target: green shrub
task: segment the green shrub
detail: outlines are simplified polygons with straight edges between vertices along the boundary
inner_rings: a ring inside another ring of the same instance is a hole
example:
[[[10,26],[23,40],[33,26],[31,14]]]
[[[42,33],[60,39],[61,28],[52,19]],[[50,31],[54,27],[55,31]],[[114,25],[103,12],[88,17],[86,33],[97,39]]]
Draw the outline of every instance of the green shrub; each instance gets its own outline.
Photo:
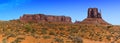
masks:
[[[51,32],[50,30],[49,35],[56,35],[56,33],[52,31]]]
[[[114,26],[109,25],[111,26],[107,26],[108,29]]]
[[[2,41],[2,43],[7,43],[7,38],[4,38]]]
[[[24,38],[18,37],[19,38],[15,38],[17,39],[10,43],[20,43],[23,39],[24,41]]]
[[[41,36],[45,39],[50,39],[52,37],[48,36]]]
[[[80,37],[76,37],[72,39],[74,43],[83,43],[83,41]]]
[[[42,28],[41,30],[41,34],[47,34],[47,28]]]
[[[105,37],[110,41],[111,40],[111,36],[108,35],[108,36]]]
[[[25,31],[28,32],[32,31],[32,27],[28,24],[27,24],[23,27],[25,27]]]
[[[59,43],[64,43],[63,39],[55,38],[54,39],[55,41]]]
[[[66,30],[62,27],[58,29],[61,31]]]

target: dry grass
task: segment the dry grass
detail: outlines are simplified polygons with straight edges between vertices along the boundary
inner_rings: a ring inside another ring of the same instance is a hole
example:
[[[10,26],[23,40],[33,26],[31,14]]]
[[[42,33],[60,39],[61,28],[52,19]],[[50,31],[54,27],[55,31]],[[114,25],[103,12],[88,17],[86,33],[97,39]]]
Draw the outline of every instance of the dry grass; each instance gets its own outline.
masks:
[[[53,23],[31,23],[33,22],[29,23],[23,23],[18,20],[17,21],[16,20],[12,21],[0,21],[0,34],[2,35],[3,39],[0,39],[3,41],[0,41],[0,42],[5,43],[9,42],[8,41],[11,43],[24,43],[28,40],[26,40],[29,35],[31,38],[32,39],[27,41],[33,41],[33,43],[38,43],[43,42],[47,43],[44,41],[47,41],[51,43],[83,43],[83,39],[87,39],[95,41],[104,42],[119,42],[120,36],[120,26],[106,25],[91,25],[75,24],[69,24]],[[9,38],[13,38],[14,39],[9,41]],[[43,39],[42,41],[40,40]]]

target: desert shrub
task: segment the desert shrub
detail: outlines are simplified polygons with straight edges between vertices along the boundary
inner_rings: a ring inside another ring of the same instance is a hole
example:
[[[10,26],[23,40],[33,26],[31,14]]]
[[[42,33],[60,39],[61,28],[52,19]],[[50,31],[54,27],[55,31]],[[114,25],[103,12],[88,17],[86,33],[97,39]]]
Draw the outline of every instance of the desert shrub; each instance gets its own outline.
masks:
[[[37,39],[38,39],[42,38],[38,35],[34,35],[33,37]]]
[[[61,36],[65,35],[62,31],[59,35]]]
[[[119,35],[115,37],[117,38],[115,39],[120,39],[120,35]]]
[[[31,29],[30,32],[33,37],[35,36],[36,30],[35,29]]]
[[[83,43],[83,40],[79,37],[75,37],[74,39],[73,37],[73,42],[76,43]]]
[[[62,31],[65,29],[62,27],[60,27],[59,30]]]
[[[62,43],[64,43],[63,39],[58,38],[54,38],[55,42]]]
[[[77,33],[78,31],[78,29],[76,28],[72,28],[68,30],[70,33]]]
[[[115,41],[113,41],[110,43],[115,43]]]
[[[4,38],[2,41],[2,43],[7,43],[7,38]]]
[[[71,43],[73,41],[66,41],[66,43]]]
[[[107,26],[108,29],[114,26],[109,25],[111,26]]]
[[[111,36],[107,35],[106,38],[107,39],[110,41],[111,40]]]
[[[41,34],[47,34],[47,28],[42,28],[41,30]]]
[[[56,35],[56,33],[52,31],[51,32],[50,30],[49,35]]]
[[[55,42],[50,42],[53,43]]]
[[[9,39],[7,38],[14,37],[14,39],[17,35],[11,33],[8,35],[3,37],[7,37],[5,38]]]
[[[87,28],[82,28],[81,27],[80,32],[84,33],[88,31]],[[90,31],[90,30],[89,29],[89,31]]]
[[[83,43],[83,41],[81,37],[75,36],[69,36],[68,39],[72,40],[73,43]]]
[[[15,37],[16,35],[14,33],[10,32],[4,32],[4,35],[2,36],[7,37]]]
[[[25,27],[25,31],[28,32],[29,32],[33,29],[32,28],[29,24],[27,24],[23,27]]]
[[[12,42],[10,43],[19,43],[23,40],[25,39],[23,38],[19,37],[17,38]]]
[[[45,39],[50,39],[52,37],[48,36],[41,36]]]
[[[30,32],[33,33],[37,32],[36,31],[33,27]]]
[[[99,41],[102,41],[102,37],[99,37]]]

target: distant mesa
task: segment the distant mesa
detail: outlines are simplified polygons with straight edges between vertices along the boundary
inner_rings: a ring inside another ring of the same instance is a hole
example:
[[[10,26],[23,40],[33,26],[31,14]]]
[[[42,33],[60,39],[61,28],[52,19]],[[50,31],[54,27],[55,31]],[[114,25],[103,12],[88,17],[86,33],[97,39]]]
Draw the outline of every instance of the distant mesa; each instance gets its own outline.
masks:
[[[54,24],[54,22],[67,23],[73,23],[71,21],[71,17],[63,16],[55,16],[51,15],[37,14],[24,14],[21,18],[20,16],[20,21],[23,22],[53,22]],[[110,24],[103,20],[101,15],[101,11],[99,12],[98,13],[98,8],[88,8],[88,14],[87,18],[86,18],[82,21],[76,21],[75,24],[90,24],[103,25],[110,25]]]
[[[98,13],[98,8],[88,8],[88,14],[87,18],[80,22],[78,23],[83,24],[93,24],[100,25],[98,24],[103,25],[110,25],[110,24],[103,20],[101,15],[101,11],[99,12]]]
[[[50,15],[38,14],[24,14],[21,18],[20,16],[20,21],[25,22],[56,22],[69,23],[73,23],[71,21],[71,17],[61,16],[56,16]]]
[[[80,24],[82,22],[80,21],[75,21],[74,24]]]

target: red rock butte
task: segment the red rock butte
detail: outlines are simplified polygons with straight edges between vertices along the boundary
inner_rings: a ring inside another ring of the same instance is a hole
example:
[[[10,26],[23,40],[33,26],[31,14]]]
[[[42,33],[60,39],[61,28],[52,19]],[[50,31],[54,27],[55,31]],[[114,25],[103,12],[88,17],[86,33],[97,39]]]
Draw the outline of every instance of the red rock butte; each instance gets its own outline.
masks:
[[[73,23],[71,21],[71,17],[63,16],[55,16],[51,15],[37,14],[24,14],[21,18],[20,16],[20,21],[23,22],[51,22],[55,23],[53,22],[66,23]],[[101,11],[99,12],[98,13],[98,8],[88,8],[88,14],[87,18],[86,18],[82,21],[81,22],[77,21],[76,20],[75,24],[89,24],[102,25],[110,25],[110,24],[103,20],[101,15]]]
[[[20,16],[20,21],[25,22],[54,22],[67,23],[72,23],[71,20],[71,18],[70,17],[62,16],[56,16],[50,15],[38,14],[24,14],[21,18]]]
[[[103,25],[110,25],[110,24],[103,20],[101,15],[101,11],[99,12],[98,13],[98,8],[88,8],[88,14],[87,18],[80,22],[78,23],[83,24],[90,24]]]

